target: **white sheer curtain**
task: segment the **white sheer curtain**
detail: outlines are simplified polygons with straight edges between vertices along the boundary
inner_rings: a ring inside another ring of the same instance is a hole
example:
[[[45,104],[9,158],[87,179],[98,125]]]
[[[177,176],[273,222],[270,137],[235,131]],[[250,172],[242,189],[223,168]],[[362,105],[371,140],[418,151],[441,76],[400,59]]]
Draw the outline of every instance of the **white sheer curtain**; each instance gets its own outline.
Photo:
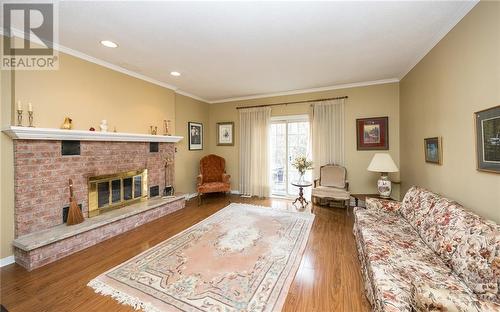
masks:
[[[265,107],[261,108],[256,108],[242,109],[239,111],[240,131],[240,192],[245,195],[265,197],[269,196],[270,192],[269,153],[269,138],[271,111],[271,107]]]
[[[311,147],[314,166],[313,175],[314,179],[319,178],[319,171],[321,166],[327,164],[333,164],[344,165],[344,109],[345,99],[332,100],[317,102],[312,105],[310,114],[311,128],[311,137],[312,143]]]

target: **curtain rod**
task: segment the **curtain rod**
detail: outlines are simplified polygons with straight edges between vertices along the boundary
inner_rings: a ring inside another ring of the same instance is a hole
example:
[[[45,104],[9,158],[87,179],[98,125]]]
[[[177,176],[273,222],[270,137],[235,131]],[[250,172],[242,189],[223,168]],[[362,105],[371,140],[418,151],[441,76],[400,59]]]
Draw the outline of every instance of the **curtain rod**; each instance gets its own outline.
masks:
[[[307,103],[314,102],[318,102],[331,100],[346,99],[349,97],[347,96],[343,96],[339,97],[327,98],[312,100],[297,101],[291,102],[287,102],[272,104],[255,105],[251,106],[244,106],[236,107],[236,109],[254,108],[259,107],[266,107],[282,105],[295,104]]]

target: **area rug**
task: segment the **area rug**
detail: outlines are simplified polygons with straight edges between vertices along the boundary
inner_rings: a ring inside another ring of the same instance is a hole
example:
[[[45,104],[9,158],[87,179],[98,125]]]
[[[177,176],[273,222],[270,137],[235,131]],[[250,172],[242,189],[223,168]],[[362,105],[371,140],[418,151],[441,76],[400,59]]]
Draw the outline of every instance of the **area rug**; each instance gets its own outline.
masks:
[[[315,215],[308,212],[295,212],[244,204],[233,203],[216,213],[182,232],[102,274],[88,283],[97,293],[110,296],[122,303],[148,312],[167,311],[280,311],[284,303],[290,286],[301,261]]]

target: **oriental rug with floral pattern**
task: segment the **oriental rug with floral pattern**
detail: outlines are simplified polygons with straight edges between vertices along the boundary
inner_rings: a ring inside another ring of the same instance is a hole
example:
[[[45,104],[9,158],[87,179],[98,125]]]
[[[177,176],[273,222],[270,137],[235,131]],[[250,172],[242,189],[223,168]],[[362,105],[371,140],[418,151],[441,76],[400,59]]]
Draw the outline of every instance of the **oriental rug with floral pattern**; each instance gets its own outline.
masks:
[[[88,285],[98,293],[112,297],[121,303],[149,312],[166,311],[280,311],[284,303],[290,286],[301,261],[315,215],[308,212],[295,212],[244,204],[233,203],[202,221],[90,281]]]

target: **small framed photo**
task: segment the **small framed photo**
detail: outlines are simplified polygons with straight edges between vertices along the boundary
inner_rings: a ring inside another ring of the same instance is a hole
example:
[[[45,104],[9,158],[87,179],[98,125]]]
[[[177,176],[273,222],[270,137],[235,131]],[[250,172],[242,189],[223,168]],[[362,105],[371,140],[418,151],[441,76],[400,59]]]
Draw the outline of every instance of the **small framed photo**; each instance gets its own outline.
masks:
[[[188,130],[189,146],[189,150],[202,150],[203,148],[203,125],[202,123],[192,122],[188,122]]]
[[[491,108],[474,113],[475,117],[476,147],[477,170],[495,173],[500,173],[500,106],[496,106]]]
[[[441,138],[439,137],[432,137],[430,138],[426,138],[425,137],[424,142],[425,162],[430,163],[441,165],[442,163],[442,147]]]
[[[388,117],[376,117],[374,118],[368,118],[356,119],[357,145],[357,150],[389,150],[388,123]]]
[[[233,146],[234,144],[234,122],[220,122],[218,123],[217,124],[217,145],[220,146]]]

